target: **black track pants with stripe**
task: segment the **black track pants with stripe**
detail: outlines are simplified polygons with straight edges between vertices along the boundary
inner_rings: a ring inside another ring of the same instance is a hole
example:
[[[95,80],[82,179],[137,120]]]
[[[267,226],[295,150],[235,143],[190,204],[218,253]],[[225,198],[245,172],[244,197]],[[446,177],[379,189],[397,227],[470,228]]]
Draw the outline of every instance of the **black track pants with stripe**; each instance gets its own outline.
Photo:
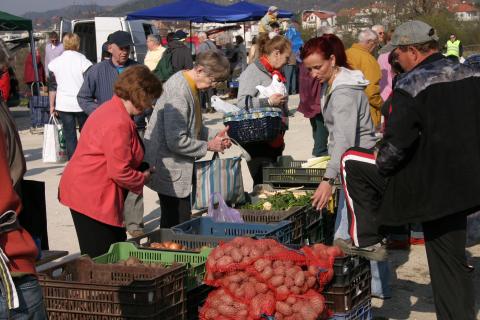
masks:
[[[349,233],[355,245],[361,247],[369,246],[379,242],[384,238],[379,233],[379,226],[377,216],[378,209],[382,200],[386,184],[386,179],[380,175],[376,166],[374,155],[372,150],[355,147],[350,149],[342,155],[341,167],[342,183],[344,190],[347,204],[349,227]]]
[[[460,212],[432,221],[422,223],[424,233],[426,250],[436,311],[438,320],[466,320],[475,319],[475,307],[474,272],[467,262],[465,246],[466,240],[466,212]],[[379,242],[383,238],[377,220],[379,206],[382,200],[387,181],[378,172],[375,162],[373,151],[356,147],[350,149],[343,155],[341,165],[342,182],[346,198],[349,220],[349,232],[355,245],[362,247],[372,245]]]

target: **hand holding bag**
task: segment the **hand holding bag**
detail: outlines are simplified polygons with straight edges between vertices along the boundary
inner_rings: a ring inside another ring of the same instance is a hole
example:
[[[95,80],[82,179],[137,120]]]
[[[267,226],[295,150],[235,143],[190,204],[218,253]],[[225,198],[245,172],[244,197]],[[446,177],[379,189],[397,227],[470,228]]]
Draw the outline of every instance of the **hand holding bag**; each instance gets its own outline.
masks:
[[[61,163],[67,161],[67,158],[65,142],[63,134],[63,129],[62,125],[58,122],[54,115],[52,115],[48,123],[44,127],[44,138],[43,143],[42,158],[44,163]]]

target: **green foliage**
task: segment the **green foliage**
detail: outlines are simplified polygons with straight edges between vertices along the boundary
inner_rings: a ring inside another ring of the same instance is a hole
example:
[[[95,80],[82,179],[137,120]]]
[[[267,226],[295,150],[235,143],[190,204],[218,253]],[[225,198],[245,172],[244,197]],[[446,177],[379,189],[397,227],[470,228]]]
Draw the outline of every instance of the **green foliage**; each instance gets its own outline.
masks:
[[[240,209],[259,210],[264,210],[263,204],[269,202],[271,205],[271,210],[275,211],[286,210],[292,207],[301,207],[307,205],[311,205],[311,200],[312,194],[310,193],[296,197],[291,191],[286,193],[276,194],[261,200],[254,204],[247,204]]]
[[[443,47],[451,34],[455,34],[459,40],[461,40],[464,46],[475,44],[480,44],[480,26],[478,22],[460,22],[456,20],[453,14],[445,10],[434,14],[421,16],[417,19],[424,21],[434,27],[440,39],[440,45]]]

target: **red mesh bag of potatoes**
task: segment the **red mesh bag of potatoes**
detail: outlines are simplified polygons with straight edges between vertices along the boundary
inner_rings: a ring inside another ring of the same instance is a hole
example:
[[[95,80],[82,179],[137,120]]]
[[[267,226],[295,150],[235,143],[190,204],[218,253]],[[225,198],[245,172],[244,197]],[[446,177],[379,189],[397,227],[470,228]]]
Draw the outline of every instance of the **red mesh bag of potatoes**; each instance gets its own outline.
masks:
[[[289,249],[272,239],[263,239],[257,240],[245,237],[237,237],[230,241],[221,245],[213,250],[208,257],[206,264],[207,272],[212,274],[217,273],[229,272],[237,270],[244,270],[260,258],[272,260],[286,260],[295,262],[305,264],[305,257],[301,252]]]
[[[248,304],[240,302],[229,294],[226,290],[221,288],[210,293],[204,305],[199,312],[199,318],[202,320],[224,319],[239,320],[255,320],[273,316],[275,309],[275,300],[272,292],[267,292],[263,294],[258,294],[251,298]]]
[[[289,295],[286,300],[282,301],[276,300],[275,311],[274,316],[275,320],[315,320],[322,317],[322,319],[326,311],[325,304],[325,300],[323,296],[312,290],[310,290],[302,295]]]
[[[315,244],[311,247],[307,246],[303,247],[301,250],[305,255],[308,266],[309,273],[315,276],[319,285],[318,290],[322,291],[324,286],[330,282],[334,276],[333,265],[336,257],[343,256],[344,254],[340,248],[336,246],[327,246],[323,244]]]
[[[235,320],[248,320],[248,306],[245,304],[235,300],[227,293],[222,289],[217,289],[209,294],[206,301],[204,305],[201,309],[199,313],[199,318],[202,320],[211,320],[215,319],[224,320],[228,319]]]
[[[256,280],[267,285],[268,288],[275,293],[275,299],[282,301],[286,300],[289,295],[299,295],[317,287],[316,273],[311,275],[307,266],[298,265],[291,261],[285,261],[262,259],[258,259],[253,265],[247,268],[247,273],[255,277]]]

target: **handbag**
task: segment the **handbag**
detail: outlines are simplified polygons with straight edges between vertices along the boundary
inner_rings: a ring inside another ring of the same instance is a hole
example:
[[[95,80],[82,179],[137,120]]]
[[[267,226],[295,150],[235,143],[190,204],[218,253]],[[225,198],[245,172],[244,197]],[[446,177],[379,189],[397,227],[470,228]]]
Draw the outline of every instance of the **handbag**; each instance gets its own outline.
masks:
[[[67,156],[65,142],[63,134],[63,129],[62,125],[58,122],[54,115],[52,115],[49,120],[47,124],[44,125],[44,136],[43,143],[42,158],[44,163],[59,163],[67,161]]]
[[[229,126],[229,137],[243,144],[254,142],[266,142],[274,140],[283,132],[282,117],[282,112],[280,109],[272,107],[264,108],[253,108],[251,96],[246,96],[245,106],[245,110],[225,114],[223,121],[225,126]]]
[[[50,106],[48,93],[45,89],[46,87],[41,83],[42,88],[39,93],[39,95],[34,95],[33,87],[35,83],[32,83],[31,87],[31,91],[32,95],[29,99],[28,105],[30,110],[31,116],[31,124],[32,128],[41,127],[49,123],[50,110],[49,107]]]
[[[215,152],[211,160],[202,160],[194,162],[194,189],[192,193],[192,198],[193,208],[199,210],[209,207],[209,200],[212,194],[217,193],[221,194],[224,201],[230,204],[236,204],[245,202],[245,195],[242,176],[241,163],[243,156],[248,161],[250,157],[246,151],[239,146],[237,142],[232,140],[242,151],[242,157],[226,158],[224,159],[220,158],[218,153]]]

